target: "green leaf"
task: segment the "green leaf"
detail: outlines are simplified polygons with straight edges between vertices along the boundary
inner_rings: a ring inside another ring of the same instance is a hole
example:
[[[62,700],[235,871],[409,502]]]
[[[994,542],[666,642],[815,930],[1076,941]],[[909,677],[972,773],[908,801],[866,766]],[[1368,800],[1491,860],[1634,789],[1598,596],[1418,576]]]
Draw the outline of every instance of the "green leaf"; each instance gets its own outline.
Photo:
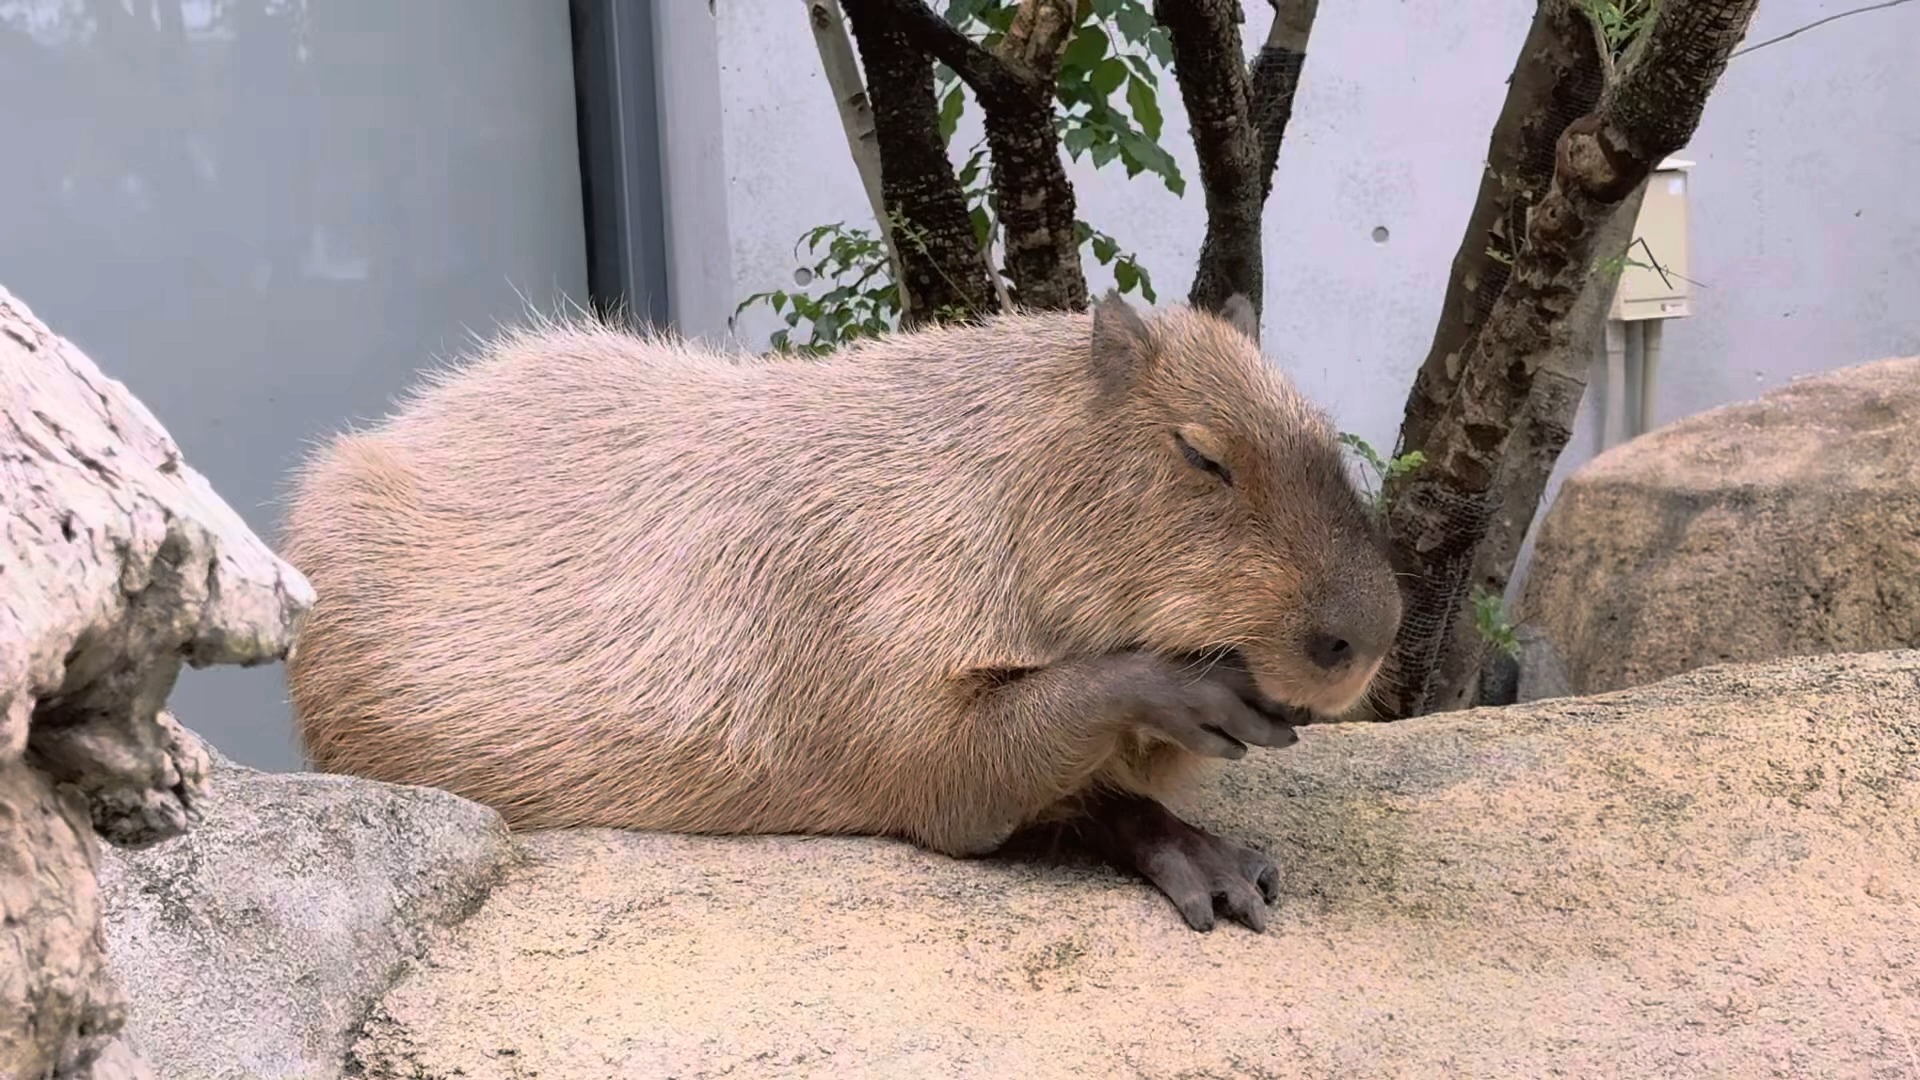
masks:
[[[1147,43],[1150,51],[1155,59],[1162,67],[1171,68],[1175,65],[1170,38],[1164,27],[1156,25],[1147,33]]]
[[[1063,144],[1071,158],[1078,160],[1093,144],[1095,137],[1094,130],[1084,125],[1077,125],[1067,129],[1062,140]]]
[[[1143,5],[1135,3],[1128,3],[1121,7],[1112,17],[1125,40],[1136,44],[1145,42],[1156,27],[1156,21]]]
[[[977,245],[984,249],[988,243],[992,228],[992,221],[985,208],[976,206],[969,212]]]
[[[964,94],[961,86],[955,84],[942,101],[939,114],[939,128],[943,141],[950,140],[957,129],[958,123],[964,111]]]
[[[1089,80],[1096,93],[1104,98],[1110,95],[1128,80],[1128,70],[1124,61],[1117,57],[1109,57],[1098,64],[1091,72]]]
[[[1115,278],[1118,289],[1124,293],[1136,289],[1139,284],[1139,271],[1132,263],[1123,261],[1115,265]]]
[[[952,26],[961,27],[967,22],[979,17],[980,13],[991,4],[994,0],[949,0],[943,15]]]
[[[1111,138],[1094,143],[1091,151],[1091,159],[1096,168],[1103,167],[1113,161],[1120,151],[1118,145]]]
[[[1149,139],[1157,140],[1162,136],[1163,116],[1157,102],[1157,93],[1154,86],[1135,76],[1128,82],[1127,99],[1129,107],[1144,133]]]
[[[957,173],[957,177],[963,189],[971,188],[980,175],[986,160],[986,150],[975,150]]]
[[[1103,265],[1111,263],[1118,253],[1118,244],[1110,237],[1096,234],[1091,240],[1092,249],[1098,262]]]
[[[1062,58],[1063,76],[1070,72],[1090,72],[1108,55],[1110,42],[1106,33],[1097,23],[1088,23],[1081,28],[1065,51]]]

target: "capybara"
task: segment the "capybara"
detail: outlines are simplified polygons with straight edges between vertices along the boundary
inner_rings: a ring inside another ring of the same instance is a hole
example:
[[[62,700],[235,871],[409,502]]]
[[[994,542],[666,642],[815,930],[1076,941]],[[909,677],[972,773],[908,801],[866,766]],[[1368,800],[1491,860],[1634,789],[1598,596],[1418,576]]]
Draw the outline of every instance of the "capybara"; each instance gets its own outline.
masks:
[[[377,427],[333,439],[298,473],[285,535],[286,554],[318,591],[287,669],[302,744],[316,769],[444,789],[496,808],[514,828],[601,826],[707,834],[885,834],[960,857],[991,853],[1024,826],[1074,819],[1109,857],[1155,882],[1196,929],[1212,928],[1217,908],[1259,930],[1278,883],[1270,860],[1180,820],[1158,802],[1201,761],[1289,743],[1303,714],[1339,714],[1363,698],[1398,628],[1401,601],[1377,522],[1354,486],[1331,425],[1258,350],[1243,297],[1214,314],[1179,306],[1145,317],[1113,293],[1084,313],[1023,313],[892,334],[820,358],[760,357],[625,331],[592,319],[536,321],[431,377]]]

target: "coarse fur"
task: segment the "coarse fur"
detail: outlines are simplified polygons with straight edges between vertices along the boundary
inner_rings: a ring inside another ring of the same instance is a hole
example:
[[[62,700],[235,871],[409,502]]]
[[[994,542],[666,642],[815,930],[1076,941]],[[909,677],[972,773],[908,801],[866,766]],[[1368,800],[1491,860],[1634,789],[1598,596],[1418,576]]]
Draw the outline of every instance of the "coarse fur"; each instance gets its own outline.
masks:
[[[1078,793],[1102,788],[1161,795],[1198,760],[1189,749],[1079,693],[1076,673],[1134,649],[1161,655],[1238,655],[1267,698],[1327,714],[1362,697],[1398,625],[1400,599],[1377,526],[1355,490],[1330,425],[1235,325],[1240,307],[1218,317],[1178,307],[1144,319],[1114,296],[1087,313],[1028,313],[886,336],[816,360],[744,356],[582,320],[542,323],[501,336],[467,362],[432,376],[381,425],[332,440],[296,476],[284,551],[318,591],[286,670],[302,743],[317,769],[445,789],[497,808],[513,827],[606,826],[695,833],[881,834],[955,854],[981,854]],[[1331,632],[1351,646],[1349,659],[1330,667],[1309,655]]]

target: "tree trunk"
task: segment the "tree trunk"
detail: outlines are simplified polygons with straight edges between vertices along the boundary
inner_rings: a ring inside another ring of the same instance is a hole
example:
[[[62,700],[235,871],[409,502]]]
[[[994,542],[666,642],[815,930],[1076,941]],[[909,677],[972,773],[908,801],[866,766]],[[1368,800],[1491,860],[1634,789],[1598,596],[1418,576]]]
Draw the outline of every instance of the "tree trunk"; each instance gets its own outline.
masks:
[[[1457,385],[1424,425],[1424,437],[1401,445],[1425,451],[1428,464],[1389,483],[1389,528],[1407,592],[1407,617],[1383,681],[1384,709],[1389,716],[1406,716],[1464,705],[1481,650],[1466,599],[1500,513],[1528,520],[1537,508],[1537,492],[1528,505],[1500,505],[1505,497],[1526,495],[1533,483],[1513,484],[1510,464],[1516,432],[1525,432],[1527,462],[1557,459],[1573,419],[1581,368],[1566,361],[1583,351],[1573,314],[1594,274],[1604,227],[1663,158],[1686,145],[1697,126],[1707,98],[1748,25],[1757,0],[1664,0],[1635,58],[1594,111],[1570,123],[1558,137],[1550,185],[1532,206],[1506,283],[1467,344],[1459,350]]]
[[[984,114],[1012,299],[1017,306],[1031,310],[1084,310],[1089,296],[1075,232],[1076,200],[1062,161],[1054,116],[1054,90],[1061,56],[1074,24],[1072,5],[1064,0],[1025,0],[998,54],[975,43],[918,0],[892,0],[893,22],[921,51],[947,64],[971,88]]]
[[[1509,90],[1492,133],[1480,189],[1452,268],[1439,319],[1429,352],[1408,396],[1400,439],[1400,451],[1420,449],[1457,389],[1464,351],[1474,340],[1506,284],[1525,229],[1527,211],[1545,193],[1553,177],[1555,149],[1562,131],[1597,107],[1605,87],[1606,69],[1589,18],[1565,0],[1542,0],[1509,81]]]
[[[903,329],[935,317],[987,315],[999,309],[990,266],[978,248],[966,202],[940,133],[931,61],[907,36],[893,0],[843,0],[865,72],[881,161],[882,190],[896,241],[904,284],[918,302],[902,321]]]
[[[1207,224],[1189,303],[1204,310],[1219,310],[1228,298],[1239,293],[1251,303],[1257,318],[1263,307],[1263,215],[1317,7],[1317,0],[1276,0],[1273,26],[1250,72],[1244,61],[1239,25],[1245,19],[1239,0],[1155,0],[1155,16],[1168,31],[1175,59],[1174,72],[1189,119],[1207,207]]]
[[[902,270],[882,188],[881,160],[875,128],[874,113],[866,91],[838,0],[806,0],[809,19],[828,85],[832,91],[852,157],[869,200],[878,232],[885,248],[898,293],[902,320],[911,322],[916,305]]]

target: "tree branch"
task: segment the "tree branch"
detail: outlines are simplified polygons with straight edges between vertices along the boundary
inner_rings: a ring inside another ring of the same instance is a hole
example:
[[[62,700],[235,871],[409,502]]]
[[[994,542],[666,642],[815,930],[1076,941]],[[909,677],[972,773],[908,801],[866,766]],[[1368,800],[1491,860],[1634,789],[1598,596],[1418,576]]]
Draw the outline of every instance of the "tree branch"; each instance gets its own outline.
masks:
[[[1006,267],[1014,303],[1026,309],[1081,310],[1089,298],[1075,231],[1076,199],[1062,163],[1054,120],[1054,90],[1061,53],[1075,20],[1071,0],[1025,0],[1014,21],[1021,37],[1008,36],[999,55],[971,40],[919,0],[862,0],[918,50],[947,64],[973,91],[983,110],[1004,239]]]
[[[1217,311],[1236,292],[1248,298],[1258,316],[1264,293],[1261,235],[1264,186],[1258,173],[1261,147],[1253,127],[1249,76],[1242,54],[1239,24],[1245,17],[1238,0],[1156,0],[1153,14],[1170,35],[1176,80],[1189,117],[1207,211],[1207,223],[1189,303],[1198,308]]]
[[[1507,283],[1524,232],[1527,209],[1544,194],[1552,180],[1555,146],[1568,125],[1597,107],[1606,83],[1605,58],[1591,21],[1566,0],[1541,2],[1508,82],[1509,90],[1491,136],[1479,192],[1454,260],[1430,350],[1409,392],[1398,450],[1421,450],[1457,388],[1464,356]]]
[[[910,327],[947,311],[981,315],[999,310],[989,265],[978,249],[966,201],[941,137],[931,64],[899,27],[891,0],[844,0],[843,4],[866,73],[881,164],[881,187],[889,216],[908,226],[895,232],[904,290],[919,302],[903,311],[902,326]]]
[[[1696,129],[1707,99],[1749,22],[1757,0],[1664,0],[1632,61],[1593,112],[1572,122],[1558,137],[1550,186],[1531,210],[1507,283],[1464,351],[1456,386],[1420,445],[1428,464],[1389,483],[1389,528],[1407,592],[1407,616],[1385,679],[1390,714],[1403,716],[1463,705],[1467,688],[1459,673],[1475,671],[1482,646],[1475,635],[1466,599],[1497,513],[1531,516],[1535,507],[1498,506],[1515,430],[1559,445],[1533,446],[1533,459],[1558,457],[1578,396],[1535,394],[1542,373],[1569,350],[1581,347],[1572,315],[1593,274],[1597,245],[1611,216],[1637,191],[1660,160],[1684,146]],[[1564,417],[1527,417],[1526,410],[1546,406],[1569,413]]]
[[[1217,310],[1235,293],[1249,299],[1258,319],[1264,297],[1263,217],[1317,8],[1317,0],[1272,0],[1276,17],[1250,71],[1243,60],[1239,25],[1245,18],[1238,0],[1155,0],[1155,16],[1168,31],[1175,59],[1174,72],[1189,119],[1207,207],[1207,224],[1189,303],[1202,309]]]
[[[1294,97],[1303,69],[1312,27],[1317,14],[1317,0],[1272,0],[1275,13],[1267,40],[1253,62],[1251,73],[1251,115],[1259,143],[1259,170],[1262,201],[1270,196],[1284,133],[1291,116]]]
[[[895,244],[893,221],[887,213],[881,178],[881,159],[876,136],[874,115],[841,10],[836,0],[806,0],[808,15],[828,85],[832,90],[850,151],[870,203],[898,292],[903,321],[912,319],[917,308]]]
[[[882,4],[900,31],[918,50],[950,67],[974,92],[985,110],[990,111],[1031,94],[1031,82],[996,55],[968,37],[920,0],[885,0]]]
[[[1075,5],[1069,0],[1024,0],[996,51],[997,55],[1027,79],[1043,79],[1050,84],[1056,77],[1065,51],[1076,29]]]

